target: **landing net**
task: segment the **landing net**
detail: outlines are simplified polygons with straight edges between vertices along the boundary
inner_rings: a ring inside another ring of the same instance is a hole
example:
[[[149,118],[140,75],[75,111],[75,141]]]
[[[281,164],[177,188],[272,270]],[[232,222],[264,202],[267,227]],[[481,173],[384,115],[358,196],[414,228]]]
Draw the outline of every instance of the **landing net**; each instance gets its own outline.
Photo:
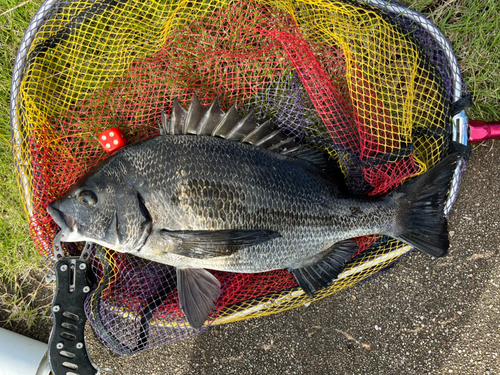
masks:
[[[44,3],[31,23],[20,48],[13,76],[11,113],[14,153],[21,193],[30,222],[32,236],[41,255],[53,262],[52,242],[58,228],[46,212],[46,205],[66,192],[79,177],[107,156],[94,136],[108,129],[120,125],[130,144],[159,134],[160,112],[170,113],[174,97],[186,108],[195,92],[204,106],[218,96],[224,112],[235,102],[243,115],[253,110],[258,123],[268,120],[288,134],[299,139],[318,140],[342,168],[351,193],[378,196],[395,188],[409,178],[423,173],[449,153],[451,140],[463,140],[464,129],[453,122],[452,105],[467,94],[454,55],[442,34],[420,14],[396,2],[370,1],[320,1],[316,0],[238,1],[200,0],[185,1],[81,0],[70,1],[50,0]],[[286,270],[255,274],[214,273],[221,281],[223,293],[207,325],[199,331],[190,328],[178,304],[174,268],[96,247],[90,257],[97,285],[86,302],[87,315],[100,339],[116,353],[132,353],[203,332],[211,324],[220,324],[284,311],[312,302]],[[316,301],[373,275],[410,250],[408,245],[385,237],[371,236],[357,239],[360,249],[335,284],[317,294]],[[459,185],[460,167],[456,174],[448,206],[449,211]],[[83,244],[67,244],[66,255],[79,255]]]

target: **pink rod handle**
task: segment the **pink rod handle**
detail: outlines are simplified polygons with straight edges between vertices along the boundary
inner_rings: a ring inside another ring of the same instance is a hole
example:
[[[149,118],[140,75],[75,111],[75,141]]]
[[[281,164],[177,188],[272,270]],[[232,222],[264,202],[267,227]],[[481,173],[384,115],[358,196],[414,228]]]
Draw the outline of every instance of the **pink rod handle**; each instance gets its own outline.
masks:
[[[485,140],[492,139],[500,139],[500,122],[488,122],[476,120],[469,120],[470,131],[470,135],[469,142],[481,142]]]

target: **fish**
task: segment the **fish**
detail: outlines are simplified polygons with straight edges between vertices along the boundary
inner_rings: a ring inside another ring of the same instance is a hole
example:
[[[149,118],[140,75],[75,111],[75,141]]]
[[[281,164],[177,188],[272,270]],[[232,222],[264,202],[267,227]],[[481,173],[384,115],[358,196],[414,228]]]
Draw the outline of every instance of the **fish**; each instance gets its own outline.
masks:
[[[221,293],[220,282],[209,270],[243,273],[255,273],[284,269],[292,273],[301,289],[312,298],[318,291],[331,285],[357,252],[359,244],[352,238],[376,234],[385,235],[402,241],[434,257],[444,256],[448,252],[449,242],[444,206],[459,156],[456,152],[445,157],[435,166],[420,176],[379,197],[354,196],[349,194],[335,164],[324,152],[298,142],[267,122],[256,124],[251,113],[242,117],[234,104],[226,113],[221,108],[217,97],[209,106],[203,106],[195,94],[187,110],[174,98],[170,117],[161,112],[160,135],[123,147],[98,164],[76,182],[69,191],[47,206],[48,213],[61,229],[58,235],[62,242],[89,241],[119,252],[126,253],[176,267],[179,304],[190,327],[197,329],[203,326]]]

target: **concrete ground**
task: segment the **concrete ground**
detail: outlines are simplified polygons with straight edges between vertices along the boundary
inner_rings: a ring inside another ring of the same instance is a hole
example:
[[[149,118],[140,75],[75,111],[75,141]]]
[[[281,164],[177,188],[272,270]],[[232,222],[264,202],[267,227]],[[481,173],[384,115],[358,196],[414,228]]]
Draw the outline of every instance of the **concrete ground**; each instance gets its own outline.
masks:
[[[457,201],[449,219],[451,247],[448,257],[435,259],[415,251],[401,260],[392,268],[375,279],[362,283],[309,306],[271,316],[213,327],[205,334],[157,349],[127,357],[117,356],[102,346],[90,330],[87,337],[90,353],[96,363],[121,375],[152,374],[485,374],[500,374],[500,264],[498,260],[500,253],[500,141],[489,141],[474,147],[472,157],[465,172]]]

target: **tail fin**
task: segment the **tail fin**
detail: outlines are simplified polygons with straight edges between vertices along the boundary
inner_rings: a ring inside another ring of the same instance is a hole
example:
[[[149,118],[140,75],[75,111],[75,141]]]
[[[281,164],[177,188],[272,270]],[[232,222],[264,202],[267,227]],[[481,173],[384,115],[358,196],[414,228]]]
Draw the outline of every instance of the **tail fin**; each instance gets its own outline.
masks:
[[[397,211],[396,225],[398,229],[392,236],[410,245],[425,253],[437,257],[446,255],[449,245],[447,225],[447,220],[444,215],[444,209],[453,174],[459,157],[457,152],[446,157],[422,176],[398,188],[392,193],[396,201]]]

